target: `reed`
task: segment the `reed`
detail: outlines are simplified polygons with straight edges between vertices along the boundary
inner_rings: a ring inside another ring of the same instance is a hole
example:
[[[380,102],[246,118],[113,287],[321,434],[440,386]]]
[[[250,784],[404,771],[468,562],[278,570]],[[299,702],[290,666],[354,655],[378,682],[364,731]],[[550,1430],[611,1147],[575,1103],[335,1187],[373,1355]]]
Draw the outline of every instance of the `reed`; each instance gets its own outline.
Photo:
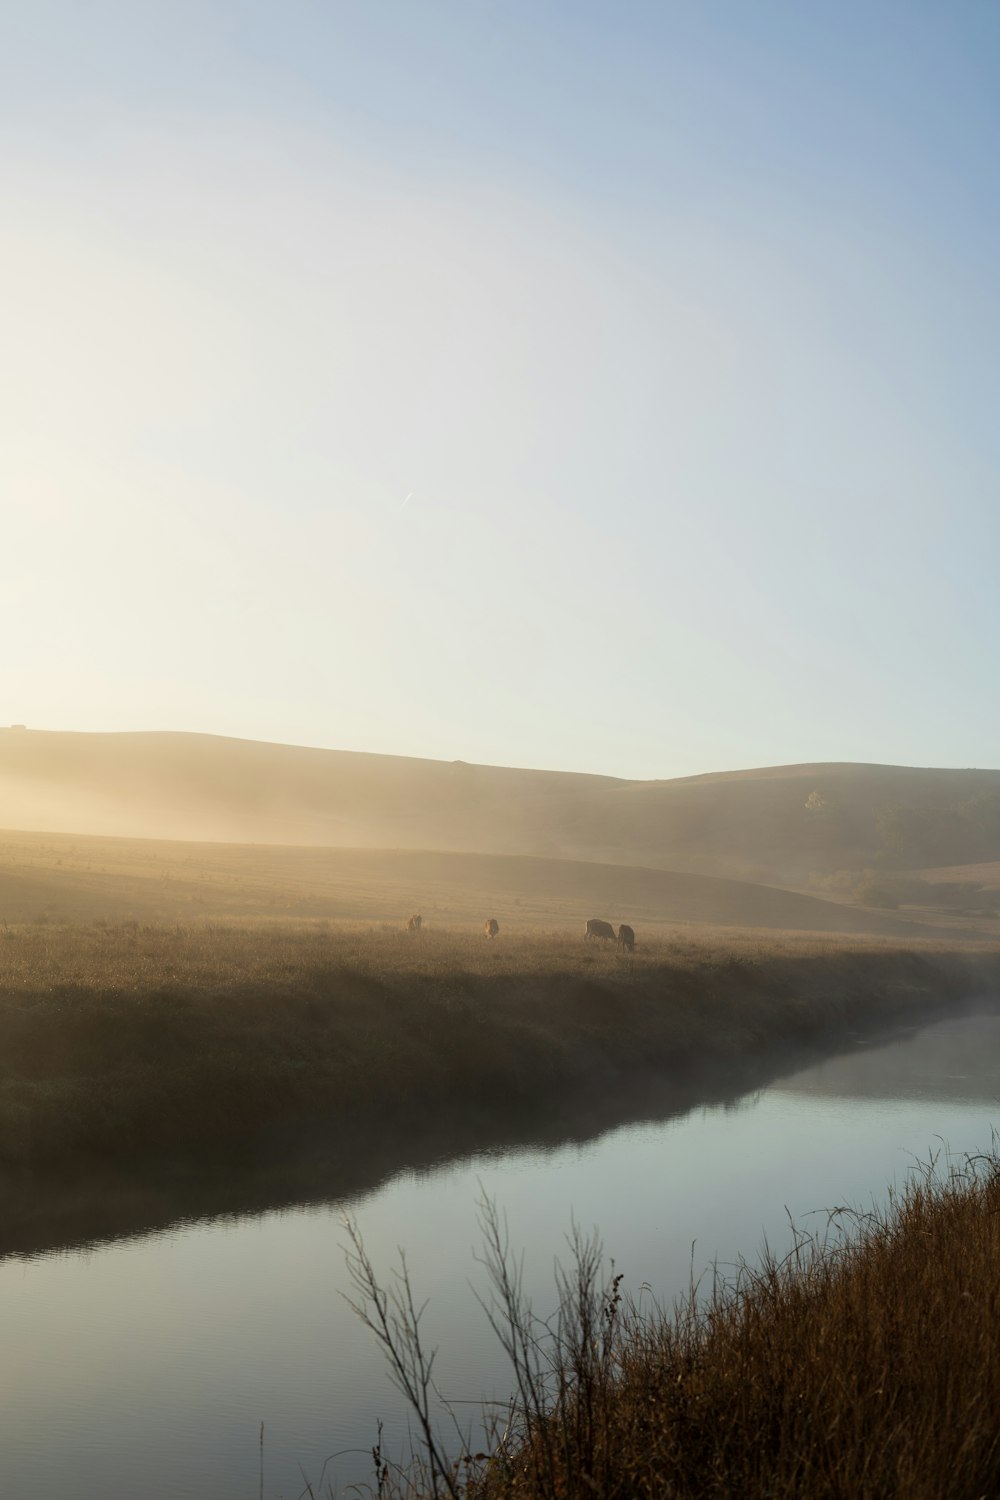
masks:
[[[695,1288],[674,1310],[641,1311],[622,1293],[621,1278],[602,1276],[603,1256],[597,1243],[576,1234],[572,1268],[560,1281],[558,1313],[542,1325],[525,1302],[503,1225],[493,1204],[483,1204],[484,1258],[492,1282],[491,1319],[513,1363],[515,1393],[506,1422],[496,1424],[486,1453],[462,1448],[446,1467],[436,1433],[406,1468],[381,1464],[376,1487],[380,1496],[450,1496],[452,1500],[561,1500],[570,1496],[746,1497],[750,1500],[859,1497],[875,1500],[977,1500],[1000,1492],[1000,1327],[997,1268],[1000,1263],[1000,1158],[991,1155],[944,1167],[933,1160],[881,1209],[863,1214],[836,1209],[820,1236],[798,1235],[789,1254],[742,1265],[734,1278]],[[428,1370],[405,1269],[386,1346],[390,1359],[417,1373]],[[366,1319],[384,1293],[356,1235],[350,1262]]]

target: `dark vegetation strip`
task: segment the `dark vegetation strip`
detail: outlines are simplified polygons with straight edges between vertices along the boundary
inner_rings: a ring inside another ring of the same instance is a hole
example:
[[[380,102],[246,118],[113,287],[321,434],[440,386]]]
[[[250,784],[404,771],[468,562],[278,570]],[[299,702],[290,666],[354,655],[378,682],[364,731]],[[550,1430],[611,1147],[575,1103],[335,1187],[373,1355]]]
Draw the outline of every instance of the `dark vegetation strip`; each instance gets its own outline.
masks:
[[[356,1236],[352,1265],[360,1310],[412,1400],[423,1447],[402,1470],[381,1460],[376,1483],[382,1497],[448,1494],[462,1500],[563,1500],[564,1496],[734,1498],[745,1500],[941,1500],[979,1500],[1000,1494],[1000,1164],[994,1155],[940,1172],[931,1164],[881,1211],[860,1216],[837,1210],[822,1238],[800,1238],[785,1260],[769,1256],[672,1311],[637,1311],[616,1282],[603,1282],[601,1248],[577,1236],[574,1265],[561,1282],[559,1315],[540,1325],[519,1291],[516,1265],[494,1208],[484,1204],[485,1261],[493,1281],[492,1322],[513,1359],[517,1393],[482,1453],[465,1450],[456,1462],[437,1435],[406,1278],[386,1294]]]
[[[630,1076],[744,1059],[780,1045],[800,1045],[849,1027],[931,1015],[972,995],[1000,988],[1000,955],[994,950],[950,952],[927,946],[904,951],[886,944],[853,945],[822,939],[681,938],[647,944],[632,960],[570,940],[530,934],[503,947],[440,932],[414,942],[394,932],[255,924],[229,927],[7,928],[0,943],[0,1167],[138,1158],[155,1152],[252,1143],[267,1129],[342,1123],[353,1131],[435,1113],[510,1116],[544,1099],[610,1089]]]

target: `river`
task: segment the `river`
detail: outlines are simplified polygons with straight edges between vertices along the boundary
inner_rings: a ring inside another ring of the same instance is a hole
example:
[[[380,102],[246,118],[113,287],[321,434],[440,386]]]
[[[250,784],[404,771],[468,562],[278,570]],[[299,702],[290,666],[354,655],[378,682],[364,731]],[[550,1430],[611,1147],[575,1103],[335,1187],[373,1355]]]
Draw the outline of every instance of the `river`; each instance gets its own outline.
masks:
[[[349,1287],[344,1261],[344,1213],[356,1220],[374,1263],[384,1276],[404,1246],[415,1290],[430,1301],[424,1320],[428,1342],[440,1348],[436,1372],[441,1389],[471,1425],[481,1398],[507,1393],[508,1371],[469,1284],[485,1292],[485,1275],[476,1262],[478,1200],[485,1191],[507,1216],[512,1244],[524,1252],[525,1282],[539,1313],[554,1307],[553,1263],[563,1260],[571,1222],[597,1231],[630,1293],[669,1302],[706,1268],[756,1256],[764,1238],[776,1249],[789,1241],[789,1219],[806,1228],[822,1226],[828,1206],[869,1206],[937,1149],[961,1155],[989,1148],[1000,1114],[1000,1017],[979,1015],[942,1023],[828,1059],[730,1104],[691,1111],[679,1118],[613,1129],[587,1144],[481,1155],[395,1176],[377,1190],[352,1200],[223,1220],[205,1219],[97,1246],[6,1258],[0,1265],[1,1439],[0,1494],[21,1500],[152,1500],[156,1497],[255,1500],[260,1492],[262,1422],[264,1496],[289,1500],[319,1478],[328,1455],[341,1455],[324,1473],[341,1485],[371,1479],[370,1447],[381,1415],[393,1454],[405,1448],[405,1414],[370,1338],[341,1296]]]

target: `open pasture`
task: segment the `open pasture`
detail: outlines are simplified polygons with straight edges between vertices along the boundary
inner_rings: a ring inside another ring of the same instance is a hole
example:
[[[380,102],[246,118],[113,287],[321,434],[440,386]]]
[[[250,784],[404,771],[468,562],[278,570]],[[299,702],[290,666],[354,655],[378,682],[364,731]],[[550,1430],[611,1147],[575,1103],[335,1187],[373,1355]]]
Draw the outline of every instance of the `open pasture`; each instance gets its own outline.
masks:
[[[952,922],[943,915],[929,926],[912,920],[914,914],[866,910],[817,896],[751,882],[660,869],[521,855],[478,854],[431,850],[371,850],[249,844],[220,844],[0,831],[0,922],[188,922],[194,919],[323,919],[403,926],[411,912],[421,912],[427,932],[442,927],[480,931],[485,917],[497,916],[503,943],[516,933],[541,929],[582,937],[588,917],[632,924],[640,946],[653,931],[681,924],[896,937],[956,936]]]
[[[271,1127],[395,1120],[448,1108],[507,1113],[655,1070],[688,1069],[754,1055],[769,1047],[800,1045],[846,1025],[888,1023],[901,1014],[921,1015],[998,987],[996,949],[969,944],[960,954],[930,943],[910,945],[802,934],[777,935],[680,927],[644,936],[634,955],[584,941],[578,932],[522,931],[488,942],[479,930],[430,927],[416,937],[391,924],[265,919],[222,922],[207,919],[187,924],[29,923],[0,929],[0,1160],[10,1164],[248,1144]]]

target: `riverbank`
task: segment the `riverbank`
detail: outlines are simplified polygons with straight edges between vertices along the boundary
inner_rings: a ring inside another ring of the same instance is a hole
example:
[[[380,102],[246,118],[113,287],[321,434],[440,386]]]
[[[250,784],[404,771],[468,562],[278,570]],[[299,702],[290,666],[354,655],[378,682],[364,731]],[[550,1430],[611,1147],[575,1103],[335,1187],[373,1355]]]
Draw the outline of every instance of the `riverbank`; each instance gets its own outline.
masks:
[[[1000,1447],[995,1416],[1000,1400],[1000,1323],[996,1308],[1000,1226],[1000,1162],[995,1153],[937,1171],[931,1164],[883,1208],[859,1214],[836,1208],[818,1237],[799,1236],[790,1255],[741,1265],[735,1277],[702,1289],[672,1310],[638,1310],[603,1273],[600,1246],[576,1236],[573,1267],[562,1284],[559,1316],[548,1319],[544,1340],[519,1290],[502,1220],[491,1204],[483,1204],[484,1259],[496,1294],[496,1331],[512,1352],[517,1390],[485,1453],[465,1453],[455,1464],[431,1425],[420,1424],[419,1327],[405,1314],[392,1325],[379,1321],[377,1278],[358,1238],[351,1266],[359,1308],[393,1366],[413,1383],[416,1428],[425,1436],[411,1469],[380,1471],[380,1495],[450,1495],[453,1500],[551,1500],[568,1495],[705,1497],[869,1497],[880,1500],[975,1500],[1000,1492]]]
[[[984,945],[953,951],[929,943],[901,948],[890,942],[687,930],[643,944],[633,957],[564,936],[530,932],[495,942],[442,930],[411,937],[396,930],[315,923],[254,922],[242,924],[7,927],[0,938],[0,1168],[58,1168],[212,1149],[252,1149],[264,1133],[342,1126],[355,1134],[454,1113],[500,1121],[613,1089],[632,1078],[736,1063],[784,1046],[800,1046],[848,1027],[920,1018],[1000,987],[1000,951]]]

